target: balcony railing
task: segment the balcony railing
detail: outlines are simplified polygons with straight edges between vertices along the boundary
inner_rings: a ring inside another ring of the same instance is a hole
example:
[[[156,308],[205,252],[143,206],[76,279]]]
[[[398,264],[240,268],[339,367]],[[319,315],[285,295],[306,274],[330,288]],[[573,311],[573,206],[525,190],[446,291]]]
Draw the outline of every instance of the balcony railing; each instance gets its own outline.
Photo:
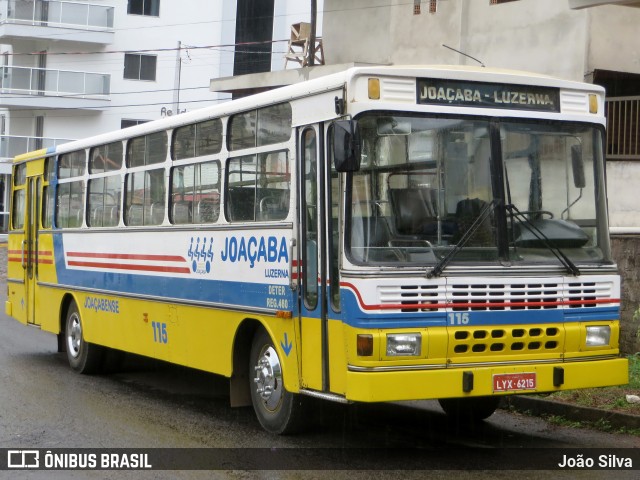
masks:
[[[0,67],[0,92],[31,95],[64,96],[72,96],[78,98],[102,98],[110,95],[110,75],[106,74],[22,67],[10,67]]]
[[[113,29],[114,21],[114,7],[84,3],[59,1],[27,0],[0,0],[0,23],[13,23],[26,25],[76,28],[90,30],[106,30]]]
[[[607,132],[607,159],[612,160],[640,160],[640,96],[632,97],[613,97],[606,100]]]
[[[39,137],[0,135],[0,159],[11,159],[20,154],[39,149],[53,147],[73,140],[68,139],[63,139]]]

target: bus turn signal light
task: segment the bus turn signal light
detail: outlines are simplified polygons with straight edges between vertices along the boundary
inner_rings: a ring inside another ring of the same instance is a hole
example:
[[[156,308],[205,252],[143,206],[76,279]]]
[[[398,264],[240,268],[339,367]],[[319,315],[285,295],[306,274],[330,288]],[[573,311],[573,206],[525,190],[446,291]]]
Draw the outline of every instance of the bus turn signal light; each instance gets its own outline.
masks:
[[[381,90],[380,89],[380,82],[379,78],[369,78],[368,81],[368,95],[369,99],[378,100],[380,99]]]
[[[357,352],[358,356],[373,356],[373,335],[361,334],[357,336]]]
[[[598,112],[598,96],[594,94],[589,94],[589,112],[592,114],[597,114]]]

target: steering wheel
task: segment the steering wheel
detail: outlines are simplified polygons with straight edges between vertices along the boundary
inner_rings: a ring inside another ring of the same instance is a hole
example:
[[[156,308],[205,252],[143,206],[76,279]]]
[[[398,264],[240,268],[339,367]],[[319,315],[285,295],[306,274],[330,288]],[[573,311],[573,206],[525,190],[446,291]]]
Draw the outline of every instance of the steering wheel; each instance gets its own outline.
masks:
[[[554,214],[552,212],[544,210],[532,210],[528,211],[520,211],[519,214],[526,215],[533,215],[537,214],[544,215],[548,215],[549,219],[553,219],[554,218]],[[511,215],[514,215],[513,211],[512,213],[511,211]]]

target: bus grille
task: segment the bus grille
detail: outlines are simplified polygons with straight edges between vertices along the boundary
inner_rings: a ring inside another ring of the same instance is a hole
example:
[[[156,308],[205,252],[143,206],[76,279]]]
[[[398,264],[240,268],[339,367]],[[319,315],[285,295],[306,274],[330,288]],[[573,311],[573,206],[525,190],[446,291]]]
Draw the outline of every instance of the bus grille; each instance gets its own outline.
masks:
[[[564,329],[560,326],[546,325],[544,326],[514,326],[475,328],[467,328],[451,329],[449,333],[449,358],[460,356],[466,357],[476,355],[481,356],[493,354],[529,354],[540,353],[557,354],[561,353],[564,342]]]
[[[458,283],[434,285],[389,285],[378,287],[380,304],[386,311],[413,312],[427,312],[448,309],[455,312],[474,311],[536,310],[570,308],[590,308],[598,306],[604,300],[618,301],[614,296],[614,286],[612,281],[570,282],[565,283],[553,282],[516,282],[512,283]]]

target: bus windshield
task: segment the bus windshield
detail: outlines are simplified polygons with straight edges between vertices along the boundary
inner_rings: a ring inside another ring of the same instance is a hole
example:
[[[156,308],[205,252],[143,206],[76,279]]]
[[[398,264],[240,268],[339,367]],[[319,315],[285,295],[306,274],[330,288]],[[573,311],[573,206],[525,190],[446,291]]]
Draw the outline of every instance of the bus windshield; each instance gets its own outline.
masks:
[[[368,113],[358,119],[362,142],[362,160],[360,169],[349,176],[347,219],[349,227],[346,244],[350,260],[356,264],[436,264],[454,248],[455,256],[451,263],[492,264],[508,262],[512,264],[558,264],[557,249],[573,263],[600,263],[609,259],[608,244],[606,240],[606,216],[603,197],[599,192],[603,182],[601,129],[593,125],[545,120],[438,117]]]

